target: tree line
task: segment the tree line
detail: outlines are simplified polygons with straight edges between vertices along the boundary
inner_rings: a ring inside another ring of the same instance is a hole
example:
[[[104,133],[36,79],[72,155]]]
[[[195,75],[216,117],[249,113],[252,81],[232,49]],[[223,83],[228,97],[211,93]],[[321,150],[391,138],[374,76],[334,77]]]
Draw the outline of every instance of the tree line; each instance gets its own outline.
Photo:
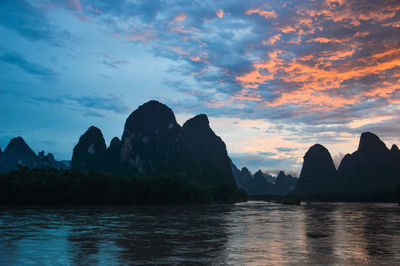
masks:
[[[247,193],[230,185],[204,186],[194,182],[190,177],[173,175],[142,176],[136,175],[131,176],[115,175],[101,171],[58,170],[53,168],[31,169],[24,167],[0,175],[0,205],[113,205],[146,205],[187,204],[231,203],[247,200]]]

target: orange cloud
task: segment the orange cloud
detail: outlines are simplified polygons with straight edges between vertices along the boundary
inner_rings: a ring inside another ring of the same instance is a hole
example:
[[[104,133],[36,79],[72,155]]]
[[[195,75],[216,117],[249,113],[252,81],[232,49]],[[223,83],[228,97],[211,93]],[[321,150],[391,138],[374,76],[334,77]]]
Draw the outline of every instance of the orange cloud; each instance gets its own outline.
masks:
[[[307,41],[310,42],[328,43],[333,42],[340,43],[341,41],[336,39],[323,37],[316,37],[318,38],[314,38]]]
[[[281,29],[282,32],[285,33],[295,32],[296,30],[292,27],[288,25],[289,26],[286,26],[282,28]]]
[[[385,82],[380,86],[376,88],[367,90],[351,97],[345,96],[341,96],[337,92],[347,80],[356,80],[374,74],[384,73],[385,71],[397,69],[393,77],[400,73],[400,48],[394,48],[386,51],[373,54],[367,58],[362,58],[366,63],[356,67],[345,64],[339,64],[333,67],[331,62],[335,60],[341,60],[354,54],[354,50],[347,50],[327,52],[317,55],[312,54],[300,59],[292,58],[287,58],[284,51],[278,50],[269,53],[269,59],[262,61],[256,61],[252,64],[255,70],[235,78],[241,84],[244,89],[248,88],[257,89],[259,85],[271,80],[280,80],[288,84],[297,84],[296,86],[287,91],[282,92],[276,91],[280,96],[271,102],[262,103],[267,106],[279,106],[289,104],[294,104],[300,106],[307,107],[309,111],[322,110],[327,111],[347,105],[359,103],[365,99],[390,98],[399,90],[400,82]],[[306,60],[312,60],[316,62],[314,65],[306,64]],[[337,90],[333,96],[331,90]],[[244,96],[240,99],[246,99]],[[249,100],[255,100],[250,97]]]
[[[220,9],[216,12],[216,14],[219,18],[223,18],[224,14],[224,10]]]
[[[170,29],[169,30],[170,32],[181,33],[191,33],[191,30],[185,29],[185,27],[181,25],[179,25]]]
[[[266,75],[261,73],[257,70],[244,74],[246,75],[236,77],[236,81],[237,79],[243,86],[251,88],[256,88],[260,85],[259,84],[263,83],[268,80],[272,80],[274,76],[270,75]]]
[[[186,19],[186,15],[183,13],[179,13],[181,14],[176,15],[171,23],[173,23],[181,21],[185,21]]]
[[[268,39],[268,41],[263,41],[263,45],[264,45],[268,44],[273,45],[279,40],[280,40],[281,36],[281,34],[277,34]]]
[[[198,56],[191,56],[190,59],[195,62],[200,62],[201,60],[202,59]]]
[[[273,18],[277,18],[277,16],[276,12],[272,10],[272,11],[261,10],[260,8],[253,8],[255,9],[250,9],[245,12],[246,15],[257,14],[267,19]]]

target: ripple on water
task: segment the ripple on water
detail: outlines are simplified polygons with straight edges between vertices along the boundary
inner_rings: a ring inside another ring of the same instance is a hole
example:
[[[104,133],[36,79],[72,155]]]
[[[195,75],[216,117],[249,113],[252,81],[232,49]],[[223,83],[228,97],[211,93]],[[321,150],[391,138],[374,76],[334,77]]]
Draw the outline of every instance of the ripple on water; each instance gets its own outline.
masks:
[[[326,203],[313,203],[302,206],[293,206],[259,202],[248,202],[232,205],[186,206],[104,207],[32,208],[0,208],[0,265],[19,264],[69,264],[73,263],[88,264],[145,264],[150,262],[164,264],[176,263],[189,264],[360,264],[398,264],[400,260],[400,208],[394,204]]]

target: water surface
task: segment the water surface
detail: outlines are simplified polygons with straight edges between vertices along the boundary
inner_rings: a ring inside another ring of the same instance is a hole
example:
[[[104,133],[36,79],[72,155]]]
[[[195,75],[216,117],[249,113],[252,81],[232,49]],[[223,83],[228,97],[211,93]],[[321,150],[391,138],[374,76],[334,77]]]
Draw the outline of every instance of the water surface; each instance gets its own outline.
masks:
[[[38,208],[6,207],[0,208],[0,265],[41,264],[104,264],[147,264],[151,263],[170,264],[314,264],[400,264],[400,207],[394,204],[348,203],[313,203],[300,206],[293,206],[259,202],[248,202],[234,205],[120,207],[88,207]]]

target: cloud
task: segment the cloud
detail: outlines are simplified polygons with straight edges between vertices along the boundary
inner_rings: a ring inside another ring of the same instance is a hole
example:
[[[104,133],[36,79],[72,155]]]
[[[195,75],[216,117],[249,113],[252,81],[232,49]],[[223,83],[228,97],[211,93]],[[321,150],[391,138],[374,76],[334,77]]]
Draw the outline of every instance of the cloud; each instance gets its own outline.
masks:
[[[196,99],[196,106],[192,101],[173,103],[176,107],[223,115],[235,115],[245,117],[262,118],[266,112],[269,119],[294,120],[308,123],[310,117],[319,117],[318,121],[341,114],[341,119],[348,120],[360,115],[359,109],[375,111],[383,105],[396,102],[400,77],[400,37],[392,22],[398,20],[400,9],[394,0],[380,3],[372,1],[361,1],[357,4],[347,1],[338,2],[318,1],[312,3],[290,1],[284,4],[276,0],[267,5],[260,0],[251,3],[222,1],[211,6],[197,2],[181,4],[165,9],[163,3],[154,4],[141,2],[129,3],[120,2],[115,6],[110,6],[101,1],[97,5],[101,11],[97,17],[108,16],[114,22],[108,25],[120,38],[148,43],[156,55],[179,62],[181,66],[170,69],[195,80],[196,90],[186,88],[180,92]],[[139,20],[130,20],[129,27],[124,27],[127,16],[134,16]],[[215,93],[206,93],[211,86],[215,89]],[[217,93],[222,100],[214,100]],[[254,110],[249,116],[248,108]],[[244,104],[247,108],[236,108]]]
[[[110,61],[106,60],[102,60],[101,63],[111,68],[117,69],[121,67],[122,66],[129,64],[129,61],[125,60],[116,60]]]
[[[46,14],[46,8],[36,5],[34,5],[32,1],[17,0],[19,1],[0,1],[0,25],[19,34],[20,35],[32,41],[44,40],[53,45],[60,45],[61,39],[70,37],[69,31],[57,29],[47,17]]]
[[[245,158],[238,155],[238,149],[233,150],[237,158],[258,167],[271,163],[268,169],[298,169],[303,155],[309,146],[318,142],[333,148],[333,154],[349,152],[363,130],[371,130],[389,141],[398,141],[398,114],[400,110],[400,6],[396,0],[380,1],[367,0],[271,1],[183,1],[172,5],[169,1],[81,0],[41,0],[37,1],[1,1],[0,6],[1,25],[31,41],[43,41],[54,46],[69,35],[64,28],[74,33],[80,33],[79,48],[93,47],[93,40],[103,40],[95,44],[97,49],[109,52],[112,56],[93,60],[103,71],[105,66],[116,69],[132,61],[132,71],[139,64],[143,64],[143,79],[119,78],[122,71],[111,78],[101,74],[96,75],[108,87],[110,82],[125,89],[125,84],[136,84],[141,87],[158,86],[169,91],[158,97],[178,113],[205,113],[214,118],[242,118],[235,124],[239,127],[248,120],[268,122],[268,128],[255,124],[244,133],[245,139],[228,142],[228,148],[238,146],[235,141],[240,141],[241,150],[246,145]],[[99,90],[98,95],[59,96],[56,100],[99,118],[107,112],[122,113],[129,112],[124,101]],[[19,54],[7,53],[9,46],[0,53],[2,63],[12,64],[31,74],[54,77],[57,73],[36,62],[30,62]],[[68,53],[75,54],[73,62],[94,70],[90,57],[71,43]],[[159,69],[162,77],[158,83],[146,74],[149,68]],[[71,68],[59,55],[59,69]],[[76,81],[86,87],[89,77],[84,76]],[[141,52],[152,54],[142,61]],[[276,137],[276,143],[267,142],[271,135]],[[255,143],[249,134],[255,134],[259,137]],[[143,99],[144,92],[140,92],[137,101]],[[133,88],[129,95],[136,95],[137,89]],[[266,142],[261,151],[258,145]],[[86,29],[91,33],[84,37]],[[66,51],[57,50],[60,55]],[[285,160],[280,166],[278,160]]]
[[[279,147],[275,149],[280,152],[289,152],[296,151],[299,149],[295,147],[294,148],[286,147]]]
[[[130,110],[126,104],[119,98],[115,96],[111,95],[107,95],[109,96],[64,96],[63,99],[75,102],[80,105],[87,108],[92,109],[102,110],[115,112],[116,113],[126,113]]]
[[[104,117],[104,112],[111,112],[119,114],[127,114],[131,109],[121,98],[111,94],[109,95],[100,96],[90,95],[77,96],[67,95],[50,97],[46,96],[32,96],[29,98],[33,101],[42,103],[59,105],[61,104],[66,105],[72,108],[82,112],[87,115],[99,117]]]
[[[263,10],[259,8],[253,8],[255,9],[250,9],[245,12],[246,15],[257,14],[260,16],[266,18],[264,19],[277,18],[276,12],[274,10],[270,11],[266,10]]]
[[[372,0],[350,1],[305,1],[271,2],[267,4],[262,1],[240,1],[233,3],[229,1],[220,1],[215,3],[189,2],[173,6],[163,1],[113,1],[112,5],[108,1],[100,0],[91,2],[71,0],[67,1],[51,0],[53,4],[70,12],[92,17],[102,28],[103,33],[121,40],[145,45],[153,51],[156,56],[168,58],[179,63],[179,67],[170,67],[172,71],[194,80],[190,87],[179,91],[197,101],[194,107],[191,101],[170,102],[177,107],[195,109],[200,112],[214,108],[211,112],[217,115],[234,115],[243,117],[262,118],[267,112],[269,119],[287,120],[307,122],[311,116],[321,121],[330,116],[334,119],[338,114],[342,120],[351,119],[361,114],[360,109],[376,112],[384,104],[395,104],[398,100],[398,86],[400,82],[400,39],[396,23],[400,17],[400,8],[396,1],[377,2]],[[12,10],[22,7],[22,12],[18,12],[19,20],[27,19],[21,15],[25,12],[41,21],[44,39],[55,34],[46,16],[46,9],[24,2],[18,4],[3,4]],[[102,64],[115,68],[121,65],[119,61],[102,60]],[[16,26],[25,23],[14,23],[15,30],[24,29]],[[207,92],[212,87],[215,93]]]
[[[5,53],[0,56],[0,60],[4,62],[15,66],[21,69],[25,72],[33,75],[40,76],[47,79],[51,79],[57,76],[59,74],[58,73],[51,69],[35,63],[31,62],[30,62],[24,58],[21,54],[14,52],[9,52]]]

